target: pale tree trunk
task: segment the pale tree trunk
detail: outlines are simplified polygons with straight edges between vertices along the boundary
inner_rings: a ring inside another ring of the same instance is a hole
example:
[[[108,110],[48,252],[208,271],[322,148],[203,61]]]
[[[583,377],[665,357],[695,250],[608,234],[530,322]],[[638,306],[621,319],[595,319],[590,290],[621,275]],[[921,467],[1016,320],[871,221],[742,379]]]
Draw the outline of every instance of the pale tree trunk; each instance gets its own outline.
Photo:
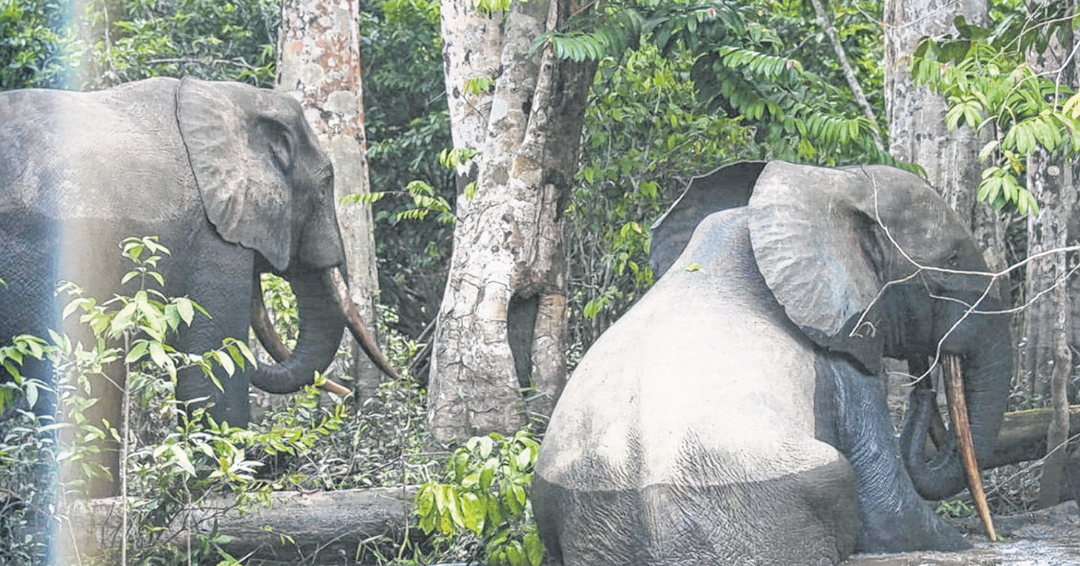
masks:
[[[529,414],[548,416],[565,382],[566,314],[566,272],[561,233],[562,202],[575,171],[587,95],[596,64],[555,60],[550,48],[531,49],[538,36],[556,29],[570,14],[571,2],[564,0],[534,0],[513,3],[509,11],[485,16],[473,10],[471,0],[442,1],[442,30],[448,100],[454,146],[481,152],[459,174],[454,249],[444,298],[438,315],[429,390],[429,423],[436,440],[444,441],[492,431],[511,432],[528,422]]]
[[[1023,334],[1026,344],[1022,351],[1020,377],[1023,390],[1031,397],[1049,400],[1056,413],[1048,431],[1047,445],[1050,452],[1044,465],[1039,504],[1046,507],[1060,500],[1061,479],[1067,456],[1066,450],[1053,450],[1065,442],[1069,435],[1066,388],[1072,364],[1072,356],[1067,342],[1070,308],[1068,289],[1064,278],[1068,275],[1069,263],[1065,253],[1057,253],[1029,264],[1026,273],[1026,298],[1033,301],[1024,312]],[[1028,157],[1027,187],[1035,196],[1041,209],[1039,215],[1028,219],[1028,256],[1066,246],[1076,236],[1069,233],[1070,218],[1075,211],[1077,196],[1076,177],[1078,173],[1076,160],[1053,156],[1040,149]],[[1075,45],[1071,31],[1064,38],[1056,35],[1042,54],[1032,50],[1027,56],[1028,62],[1034,72],[1057,78],[1062,87],[1076,86],[1075,67],[1069,58]],[[1030,12],[1059,0],[1030,0],[1028,6]],[[1074,3],[1068,15],[1074,14]]]
[[[369,206],[360,204],[340,205],[340,199],[346,195],[368,193],[370,189],[367,164],[361,75],[358,0],[327,1],[321,0],[283,0],[278,52],[278,74],[277,89],[297,96],[305,110],[305,115],[334,166],[337,213],[345,247],[349,288],[363,318],[373,333],[377,333],[375,305],[378,287],[372,214]],[[371,397],[382,376],[347,334],[346,338],[352,346],[353,374],[359,399]]]
[[[988,206],[977,202],[976,196],[983,166],[978,162],[978,152],[990,138],[991,132],[980,134],[965,126],[949,132],[945,125],[946,103],[942,97],[932,92],[925,86],[916,87],[910,72],[911,55],[922,37],[954,33],[953,20],[962,14],[971,24],[987,25],[988,13],[986,0],[972,0],[961,2],[950,0],[886,0],[884,15],[885,39],[885,87],[887,114],[890,136],[889,152],[897,160],[916,163],[925,169],[927,178],[954,210],[970,221],[973,234],[983,250],[990,268],[996,271],[1004,268],[1004,224]]]

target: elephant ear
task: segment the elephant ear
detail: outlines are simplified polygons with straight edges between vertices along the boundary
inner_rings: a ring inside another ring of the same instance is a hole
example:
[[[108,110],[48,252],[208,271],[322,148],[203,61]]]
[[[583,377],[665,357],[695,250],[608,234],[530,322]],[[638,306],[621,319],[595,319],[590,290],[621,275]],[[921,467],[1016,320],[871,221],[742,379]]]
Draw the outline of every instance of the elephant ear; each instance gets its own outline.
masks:
[[[224,239],[258,251],[278,270],[286,270],[293,253],[292,219],[293,197],[289,180],[297,148],[296,121],[304,119],[298,104],[289,97],[240,83],[210,82],[186,78],[180,84],[177,95],[177,121],[207,216]]]
[[[684,250],[694,230],[703,219],[712,213],[731,208],[746,206],[758,178],[766,162],[742,162],[720,167],[710,173],[692,178],[683,193],[669,209],[649,228],[652,238],[650,264],[657,279],[665,273]]]
[[[752,248],[761,274],[789,318],[810,338],[825,348],[851,355],[869,372],[879,372],[884,343],[873,312],[868,311],[882,287],[883,253],[877,223],[872,179],[859,170],[831,169],[771,161],[761,173],[749,204],[749,226]]]

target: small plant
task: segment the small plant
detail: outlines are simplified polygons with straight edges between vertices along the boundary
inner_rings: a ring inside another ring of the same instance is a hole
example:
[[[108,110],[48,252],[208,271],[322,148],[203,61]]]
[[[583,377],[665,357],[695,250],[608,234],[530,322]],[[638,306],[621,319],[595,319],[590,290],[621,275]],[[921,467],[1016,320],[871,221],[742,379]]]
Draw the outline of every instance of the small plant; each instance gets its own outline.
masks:
[[[526,428],[507,438],[497,433],[472,438],[452,453],[446,469],[446,483],[429,481],[421,487],[416,497],[416,505],[421,529],[428,534],[435,532],[450,539],[467,539],[471,536],[475,542],[473,554],[482,555],[482,561],[493,566],[539,566],[543,557],[543,547],[538,535],[527,493],[532,481],[534,464],[539,451],[539,443]]]
[[[935,511],[939,515],[946,517],[957,518],[962,518],[970,516],[975,511],[967,501],[957,499],[955,500],[947,500],[941,501]]]
[[[203,408],[190,407],[175,398],[177,371],[197,367],[216,384],[215,366],[231,375],[255,361],[245,342],[227,338],[220,348],[203,353],[182,353],[168,344],[180,329],[191,324],[195,317],[211,315],[188,298],[167,298],[161,291],[165,283],[156,266],[170,253],[154,238],[125,239],[121,254],[135,264],[121,282],[136,281],[140,288],[131,296],[118,296],[99,304],[70,282],[62,288],[75,298],[63,309],[64,318],[75,316],[94,338],[89,348],[50,330],[51,343],[26,336],[0,351],[0,363],[16,380],[4,389],[13,400],[22,395],[31,406],[44,384],[20,374],[25,359],[48,357],[57,373],[57,413],[65,416],[63,424],[52,424],[50,418],[20,412],[31,425],[11,426],[5,421],[0,442],[0,462],[18,472],[17,477],[2,477],[17,489],[17,498],[29,510],[0,528],[16,527],[30,539],[0,551],[0,558],[30,556],[26,563],[39,561],[41,549],[48,545],[48,526],[27,529],[29,515],[67,514],[89,478],[118,479],[123,500],[121,529],[114,535],[124,539],[111,545],[122,548],[119,557],[104,556],[100,559],[142,564],[236,563],[220,547],[230,539],[212,528],[207,531],[195,525],[213,525],[222,508],[209,515],[195,512],[209,496],[231,494],[234,506],[244,508],[267,500],[275,482],[255,477],[261,463],[250,456],[255,452],[302,454],[341,426],[346,411],[340,404],[327,412],[317,410],[319,391],[311,386],[293,400],[293,406],[262,424],[243,430],[212,421]],[[87,412],[101,394],[90,387],[123,387],[123,414],[120,422],[92,421]],[[90,456],[104,448],[97,442],[110,437],[120,443],[121,477],[114,478]],[[52,486],[57,478],[40,479],[38,469],[53,470],[58,464],[67,468],[57,502]],[[103,379],[108,365],[123,364],[127,378],[123,385]]]

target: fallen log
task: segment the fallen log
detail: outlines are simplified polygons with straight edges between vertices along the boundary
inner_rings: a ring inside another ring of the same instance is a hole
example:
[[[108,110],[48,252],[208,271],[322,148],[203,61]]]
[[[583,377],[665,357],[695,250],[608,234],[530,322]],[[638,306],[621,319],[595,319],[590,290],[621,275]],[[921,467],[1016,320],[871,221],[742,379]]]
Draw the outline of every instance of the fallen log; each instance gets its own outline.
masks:
[[[1053,415],[1052,409],[1035,409],[1006,414],[992,456],[984,461],[979,462],[981,468],[986,469],[1040,459],[1047,454],[1047,431]],[[1069,414],[1070,430],[1075,434],[1080,431],[1080,405],[1070,407]]]
[[[270,507],[257,507],[242,514],[232,498],[224,497],[207,501],[194,510],[188,524],[173,526],[168,534],[176,545],[186,537],[185,527],[209,534],[216,520],[217,534],[226,536],[229,541],[220,544],[221,548],[236,558],[248,557],[244,564],[352,564],[360,546],[385,536],[399,541],[406,528],[417,486],[392,487],[309,493],[295,492],[273,492]],[[73,543],[75,547],[62,550],[60,556],[95,555],[120,546],[121,503],[119,498],[103,498],[77,504],[69,516],[68,537],[59,537]]]

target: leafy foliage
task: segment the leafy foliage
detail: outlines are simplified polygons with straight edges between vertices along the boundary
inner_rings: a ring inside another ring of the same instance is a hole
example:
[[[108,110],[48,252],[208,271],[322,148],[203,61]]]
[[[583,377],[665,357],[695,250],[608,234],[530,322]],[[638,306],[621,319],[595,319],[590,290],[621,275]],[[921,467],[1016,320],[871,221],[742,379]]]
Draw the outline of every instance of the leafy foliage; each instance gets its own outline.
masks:
[[[995,135],[979,152],[980,161],[986,162],[977,197],[998,210],[1008,207],[1022,214],[1038,214],[1038,206],[1033,195],[1023,186],[1021,179],[1027,167],[1027,156],[1041,150],[1053,155],[1074,156],[1080,154],[1080,95],[1054,77],[1035,73],[1026,60],[1029,51],[1044,52],[1055,36],[1062,39],[1080,20],[1080,16],[1065,17],[1066,4],[1048,4],[1030,20],[1023,4],[1013,8],[1007,3],[998,7],[996,26],[985,28],[969,24],[961,17],[956,20],[957,35],[938,39],[925,38],[913,56],[912,71],[915,78],[943,95],[948,101],[947,125],[951,130],[965,125],[975,130],[989,130]]]
[[[30,87],[64,87],[68,71],[74,67],[74,58],[71,54],[76,40],[76,31],[69,18],[69,3],[58,0],[0,0],[0,90]]]
[[[813,16],[802,2],[763,0],[747,3],[724,0],[660,2],[645,0],[634,3],[610,4],[599,14],[589,12],[569,22],[569,29],[545,37],[559,56],[575,60],[621,57],[624,51],[642,42],[651,42],[667,57],[682,51],[695,57],[691,75],[710,111],[743,120],[755,129],[755,138],[767,157],[832,165],[854,161],[890,162],[890,158],[874,143],[874,135],[884,129],[863,116],[840,74],[839,65],[817,63],[836,59],[829,51],[810,47],[804,31]],[[865,20],[860,31],[846,26],[847,38],[857,38],[848,49],[855,52],[861,70],[876,68],[869,58],[881,49],[868,32],[873,31],[880,37],[880,28],[869,29],[873,21],[864,13],[850,8],[840,16]],[[879,70],[868,73],[871,80],[880,85],[881,74]]]
[[[571,317],[581,321],[571,327],[575,352],[581,351],[654,281],[647,261],[649,249],[648,227],[680,193],[688,179],[725,161],[752,158],[760,149],[753,140],[753,131],[724,116],[710,116],[690,74],[695,57],[685,50],[665,59],[655,46],[645,45],[640,50],[629,53],[621,63],[608,59],[601,63],[586,113],[581,164],[565,214],[568,257],[571,271]]]
[[[87,38],[87,55],[94,70],[86,80],[96,88],[156,76],[194,76],[208,80],[235,80],[272,88],[275,78],[275,53],[280,7],[280,0],[255,0],[220,2],[209,0],[156,0],[147,2],[140,0],[97,0],[87,3],[84,20],[97,25],[101,31]]]
[[[175,541],[175,527],[195,520],[194,507],[213,494],[233,493],[237,505],[244,506],[266,500],[274,483],[255,477],[261,463],[249,457],[254,447],[266,453],[286,452],[300,455],[341,426],[344,411],[339,405],[331,413],[313,418],[304,412],[318,405],[318,390],[309,387],[297,400],[293,410],[243,431],[209,419],[204,409],[180,403],[175,397],[177,370],[196,366],[211,380],[216,367],[229,375],[255,361],[245,343],[226,339],[221,348],[196,355],[177,351],[169,343],[176,333],[207,313],[187,298],[166,298],[160,291],[165,282],[156,267],[170,253],[153,238],[126,239],[121,253],[136,265],[122,280],[138,280],[141,288],[132,296],[118,296],[101,303],[81,295],[81,289],[70,283],[64,287],[74,298],[64,309],[65,318],[77,315],[80,324],[90,330],[95,342],[87,348],[51,330],[51,341],[25,338],[0,353],[0,363],[23,386],[14,388],[33,406],[35,386],[18,371],[27,357],[48,357],[59,376],[57,414],[66,415],[63,423],[51,424],[51,417],[20,411],[16,420],[5,421],[0,456],[15,474],[7,478],[23,506],[14,526],[23,542],[3,551],[11,555],[38,561],[50,540],[34,530],[47,531],[55,508],[66,514],[91,477],[121,480],[128,498],[123,509],[131,529],[117,534],[129,545],[129,558],[141,563],[181,563],[215,557],[229,559],[218,548],[227,539],[212,531],[188,530],[193,540]],[[107,366],[123,364],[127,378],[121,393],[125,408],[121,422],[93,421],[89,411],[104,392],[92,389],[94,382],[109,388],[117,386],[104,378]],[[114,478],[90,457],[104,449],[98,442],[109,437],[120,442],[121,478]],[[52,488],[60,478],[40,470],[65,469],[62,491],[57,495]],[[27,514],[51,519],[35,523],[26,518]]]
[[[392,329],[417,338],[434,318],[440,302],[449,261],[452,227],[449,223],[456,191],[453,173],[439,162],[439,150],[452,145],[444,92],[439,7],[436,0],[371,0],[361,3],[361,37],[365,71],[365,127],[369,146],[368,159],[372,193],[389,195],[374,204],[375,231],[379,269],[380,301],[397,315]]]
[[[451,455],[446,471],[446,484],[430,481],[422,485],[415,499],[420,528],[426,533],[436,532],[445,537],[474,537],[481,545],[478,549],[484,563],[494,566],[540,566],[543,556],[543,547],[538,536],[527,494],[532,478],[534,464],[539,452],[539,443],[528,430],[521,430],[508,438],[493,432],[486,436],[471,438]]]

